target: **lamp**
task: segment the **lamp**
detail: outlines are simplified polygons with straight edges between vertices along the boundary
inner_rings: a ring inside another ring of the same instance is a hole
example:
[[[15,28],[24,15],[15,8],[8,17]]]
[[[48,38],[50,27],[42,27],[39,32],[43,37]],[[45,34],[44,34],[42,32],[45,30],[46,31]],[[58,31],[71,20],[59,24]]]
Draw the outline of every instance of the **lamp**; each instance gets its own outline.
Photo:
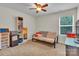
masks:
[[[23,28],[22,31],[23,37],[26,38],[27,38],[27,28]]]

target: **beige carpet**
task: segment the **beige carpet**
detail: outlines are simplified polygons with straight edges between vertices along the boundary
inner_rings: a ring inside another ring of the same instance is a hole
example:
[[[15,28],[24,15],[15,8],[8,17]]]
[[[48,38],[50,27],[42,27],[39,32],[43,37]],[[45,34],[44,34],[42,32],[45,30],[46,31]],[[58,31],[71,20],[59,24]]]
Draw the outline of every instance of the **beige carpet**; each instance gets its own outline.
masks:
[[[65,46],[61,44],[56,44],[56,48],[52,48],[54,47],[48,44],[44,43],[40,42],[42,43],[38,42],[33,42],[30,40],[28,41],[24,44],[19,46],[13,47],[8,48],[0,50],[0,55],[3,56],[65,56],[66,54],[65,50]]]

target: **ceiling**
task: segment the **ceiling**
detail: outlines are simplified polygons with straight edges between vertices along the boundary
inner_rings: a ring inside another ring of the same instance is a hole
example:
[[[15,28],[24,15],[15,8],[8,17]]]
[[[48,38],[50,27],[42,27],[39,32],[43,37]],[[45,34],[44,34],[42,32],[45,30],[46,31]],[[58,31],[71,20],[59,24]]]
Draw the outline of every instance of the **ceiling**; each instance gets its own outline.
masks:
[[[48,14],[57,12],[66,10],[77,7],[79,4],[77,3],[48,3],[48,7],[46,7],[47,12],[44,12],[42,11],[38,13],[37,14],[35,10],[29,10],[29,8],[36,6],[32,3],[0,3],[0,6],[7,7],[21,12],[35,16],[39,16],[46,15]]]

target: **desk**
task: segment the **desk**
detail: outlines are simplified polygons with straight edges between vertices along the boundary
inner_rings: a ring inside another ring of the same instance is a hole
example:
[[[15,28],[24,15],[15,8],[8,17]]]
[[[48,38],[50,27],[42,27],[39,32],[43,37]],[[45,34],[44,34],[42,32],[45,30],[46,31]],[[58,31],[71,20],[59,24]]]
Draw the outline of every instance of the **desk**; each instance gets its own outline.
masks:
[[[65,40],[66,50],[66,55],[69,56],[79,56],[79,44],[78,44],[73,41],[77,40],[74,38],[68,38]]]

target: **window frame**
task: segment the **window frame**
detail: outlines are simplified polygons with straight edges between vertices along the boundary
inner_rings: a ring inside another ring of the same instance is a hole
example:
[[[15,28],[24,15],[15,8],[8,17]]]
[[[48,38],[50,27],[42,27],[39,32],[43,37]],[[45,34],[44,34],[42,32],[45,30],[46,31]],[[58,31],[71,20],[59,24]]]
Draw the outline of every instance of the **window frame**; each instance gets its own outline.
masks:
[[[74,16],[73,15],[69,15],[72,16],[72,25],[62,25],[60,24],[61,18],[62,17],[64,16],[60,16],[59,18],[59,35],[65,35],[67,34],[62,34],[60,33],[61,31],[61,27],[65,27],[72,26],[72,31],[74,34]]]

